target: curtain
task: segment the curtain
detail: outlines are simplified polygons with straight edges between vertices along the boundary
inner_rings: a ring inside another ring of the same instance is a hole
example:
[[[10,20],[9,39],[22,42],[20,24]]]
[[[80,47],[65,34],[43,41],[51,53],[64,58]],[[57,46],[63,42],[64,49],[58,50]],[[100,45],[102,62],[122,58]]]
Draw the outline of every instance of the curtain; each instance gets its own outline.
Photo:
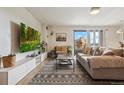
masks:
[[[100,46],[103,46],[103,30],[100,30],[99,33],[99,42]]]

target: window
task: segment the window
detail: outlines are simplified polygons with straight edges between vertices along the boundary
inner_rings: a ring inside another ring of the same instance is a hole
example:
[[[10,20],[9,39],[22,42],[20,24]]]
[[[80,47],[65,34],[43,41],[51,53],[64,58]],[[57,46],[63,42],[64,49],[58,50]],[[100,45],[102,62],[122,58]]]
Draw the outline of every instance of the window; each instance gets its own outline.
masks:
[[[95,32],[95,38],[94,36],[95,40],[95,44],[98,45],[99,43],[99,38],[100,40],[99,36],[99,32]]]
[[[76,30],[75,35],[75,40],[77,40],[81,38],[87,39],[87,32],[85,31],[77,32]]]
[[[83,49],[81,48],[84,48],[86,44],[86,42],[88,39],[88,35],[87,31],[75,31],[74,34],[74,47],[75,53],[81,50]]]
[[[75,49],[80,49],[86,46],[100,46],[98,45],[102,46],[103,36],[102,37],[103,33],[102,32],[104,31],[100,30],[93,30],[89,31],[84,30],[80,31],[74,31],[74,36],[75,44],[74,42],[75,46]]]
[[[89,32],[90,34],[90,44],[93,45],[94,41],[94,36],[93,32]]]
[[[91,46],[95,46],[100,45],[100,41],[99,43],[100,39],[100,35],[98,31],[93,31],[89,32],[90,34],[90,44]]]

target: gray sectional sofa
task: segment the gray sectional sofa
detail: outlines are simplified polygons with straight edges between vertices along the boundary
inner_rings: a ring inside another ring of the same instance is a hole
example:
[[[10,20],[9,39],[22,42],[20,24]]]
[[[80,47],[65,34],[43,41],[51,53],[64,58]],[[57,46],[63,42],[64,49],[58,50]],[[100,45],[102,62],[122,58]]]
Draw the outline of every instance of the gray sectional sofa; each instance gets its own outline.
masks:
[[[85,55],[81,53],[79,53],[77,55],[76,54],[77,60],[89,74],[93,79],[100,79],[115,80],[124,80],[124,57],[121,57],[117,55],[109,56],[93,56]],[[115,52],[119,54],[117,51]]]

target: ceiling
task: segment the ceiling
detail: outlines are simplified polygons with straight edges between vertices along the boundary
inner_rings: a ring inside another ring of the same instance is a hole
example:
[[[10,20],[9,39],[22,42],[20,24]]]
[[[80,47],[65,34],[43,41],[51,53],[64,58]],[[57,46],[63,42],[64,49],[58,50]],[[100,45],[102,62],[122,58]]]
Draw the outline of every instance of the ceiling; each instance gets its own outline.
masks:
[[[33,7],[30,7],[26,8],[29,12],[41,22],[41,24],[56,25],[77,26],[83,26],[81,25],[86,26],[111,26],[120,24],[120,20],[124,20],[124,8],[122,7],[105,7],[103,8],[102,6],[100,13],[96,15],[92,15],[88,12],[90,12],[90,7],[35,7],[37,8]]]

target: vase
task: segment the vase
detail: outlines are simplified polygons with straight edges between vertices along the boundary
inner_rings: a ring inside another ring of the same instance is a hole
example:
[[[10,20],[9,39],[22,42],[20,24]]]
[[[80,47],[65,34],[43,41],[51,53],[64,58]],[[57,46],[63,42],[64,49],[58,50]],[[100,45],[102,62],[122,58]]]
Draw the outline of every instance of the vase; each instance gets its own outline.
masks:
[[[16,56],[6,56],[2,58],[3,63],[3,67],[6,68],[10,67],[15,66]]]

